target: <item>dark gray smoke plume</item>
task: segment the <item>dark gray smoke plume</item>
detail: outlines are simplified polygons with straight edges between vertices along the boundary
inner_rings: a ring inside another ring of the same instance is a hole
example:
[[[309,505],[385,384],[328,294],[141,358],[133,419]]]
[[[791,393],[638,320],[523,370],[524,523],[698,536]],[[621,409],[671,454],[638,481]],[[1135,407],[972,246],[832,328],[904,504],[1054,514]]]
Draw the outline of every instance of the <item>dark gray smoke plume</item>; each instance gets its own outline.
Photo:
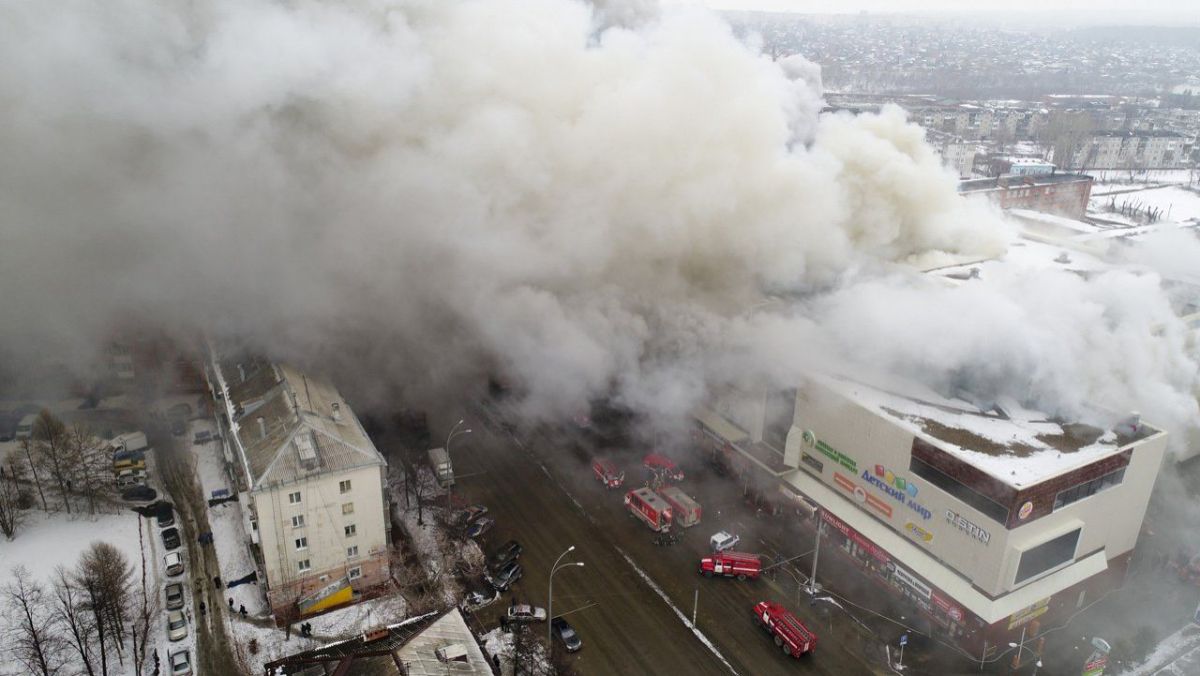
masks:
[[[115,0],[110,2],[5,3],[0,9],[0,151],[1,348],[12,363],[51,353],[85,362],[101,340],[124,327],[152,326],[236,337],[257,350],[355,376],[364,390],[376,383],[445,392],[490,372],[522,385],[530,414],[566,413],[614,387],[627,401],[673,416],[687,410],[713,382],[787,384],[805,369],[839,362],[905,372],[934,383],[975,378],[981,387],[1068,412],[1090,403],[1179,421],[1195,415],[1196,364],[1153,276],[1015,278],[959,290],[937,287],[903,265],[955,254],[986,256],[1002,251],[1011,232],[995,212],[961,199],[919,130],[897,110],[855,118],[822,115],[818,68],[796,56],[778,64],[746,47],[712,14],[625,1],[590,5],[569,0],[393,0],[260,2]]]

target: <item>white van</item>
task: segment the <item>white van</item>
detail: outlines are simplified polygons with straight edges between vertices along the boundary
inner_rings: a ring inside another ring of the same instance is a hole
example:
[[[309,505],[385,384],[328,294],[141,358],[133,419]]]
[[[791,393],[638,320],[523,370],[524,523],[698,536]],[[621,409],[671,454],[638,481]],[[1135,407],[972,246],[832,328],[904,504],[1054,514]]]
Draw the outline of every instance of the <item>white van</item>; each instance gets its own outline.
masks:
[[[37,414],[30,414],[23,417],[20,421],[16,429],[15,438],[18,440],[32,438],[32,430],[37,418]]]

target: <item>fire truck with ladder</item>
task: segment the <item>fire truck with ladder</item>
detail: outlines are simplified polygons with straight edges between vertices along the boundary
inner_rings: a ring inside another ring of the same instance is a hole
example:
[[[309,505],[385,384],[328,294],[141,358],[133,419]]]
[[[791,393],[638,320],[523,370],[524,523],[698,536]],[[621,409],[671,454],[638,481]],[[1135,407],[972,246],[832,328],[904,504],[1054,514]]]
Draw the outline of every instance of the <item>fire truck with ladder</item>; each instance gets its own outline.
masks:
[[[762,570],[761,558],[755,554],[729,551],[715,553],[711,556],[702,558],[699,565],[699,572],[708,578],[717,575],[725,577],[735,577],[740,580],[753,580],[759,578]]]
[[[813,651],[818,638],[797,618],[781,604],[770,601],[762,601],[754,606],[754,621],[772,634],[776,645],[787,655],[798,658]]]
[[[665,532],[669,530],[672,522],[672,514],[670,505],[660,496],[648,488],[642,487],[628,492],[625,496],[624,502],[631,515],[642,520],[653,530],[657,532]]]

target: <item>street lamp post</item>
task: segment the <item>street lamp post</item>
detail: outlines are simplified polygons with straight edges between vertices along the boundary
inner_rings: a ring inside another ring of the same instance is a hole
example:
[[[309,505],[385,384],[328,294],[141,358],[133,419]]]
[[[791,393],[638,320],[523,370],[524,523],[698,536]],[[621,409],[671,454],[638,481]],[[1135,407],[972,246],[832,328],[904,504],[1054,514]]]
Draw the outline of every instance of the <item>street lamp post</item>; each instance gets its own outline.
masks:
[[[821,537],[823,529],[823,523],[818,519],[816,530],[815,546],[813,554],[813,561],[812,570],[809,582],[809,594],[815,596],[816,592],[816,577]]]
[[[547,652],[552,649],[553,607],[553,578],[555,573],[562,568],[571,567],[571,566],[584,567],[585,563],[571,561],[559,564],[563,557],[574,550],[576,546],[572,545],[559,556],[552,567],[549,577],[548,604],[547,615]]]
[[[1015,660],[1014,669],[1019,668],[1023,659],[1024,643],[1026,632],[1026,627],[1022,627],[1021,637],[1018,643],[1009,642],[1008,644],[1009,648],[1017,648],[1017,653]]]
[[[450,441],[458,434],[468,434],[473,431],[469,429],[458,431],[458,427],[464,423],[465,419],[460,419],[451,429],[447,437],[444,447],[446,452],[448,460],[450,456]],[[452,505],[452,496],[453,478],[447,488],[447,518],[451,517]]]

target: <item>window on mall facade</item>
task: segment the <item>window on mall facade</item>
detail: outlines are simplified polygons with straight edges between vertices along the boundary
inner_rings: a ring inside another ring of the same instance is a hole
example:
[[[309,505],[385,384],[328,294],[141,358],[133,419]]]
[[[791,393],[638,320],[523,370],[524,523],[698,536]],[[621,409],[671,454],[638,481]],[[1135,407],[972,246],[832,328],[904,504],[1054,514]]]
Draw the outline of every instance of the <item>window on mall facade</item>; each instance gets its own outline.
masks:
[[[1124,467],[1103,476],[1081,483],[1059,492],[1056,496],[1053,508],[1055,511],[1106,489],[1120,484],[1123,480],[1125,469]]]
[[[1037,576],[1066,562],[1073,560],[1081,529],[1076,529],[1024,552],[1021,556],[1014,583],[1019,584],[1033,577]]]
[[[974,508],[985,515],[1001,524],[1006,524],[1008,520],[1009,510],[1003,506],[928,464],[914,457],[910,460],[910,471],[964,503]]]

